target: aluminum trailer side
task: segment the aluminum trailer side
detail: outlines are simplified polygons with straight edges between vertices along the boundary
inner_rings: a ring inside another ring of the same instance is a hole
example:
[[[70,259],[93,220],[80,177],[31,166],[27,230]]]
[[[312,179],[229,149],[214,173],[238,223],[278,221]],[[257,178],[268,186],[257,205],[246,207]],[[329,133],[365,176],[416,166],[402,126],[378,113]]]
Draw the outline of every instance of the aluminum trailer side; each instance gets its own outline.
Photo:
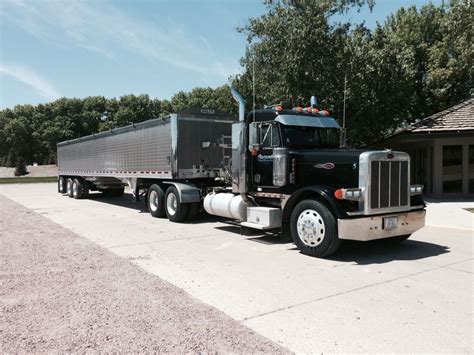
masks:
[[[85,198],[89,190],[98,190],[111,195],[123,195],[123,186],[128,183],[138,200],[140,189],[147,191],[153,186],[162,200],[169,187],[174,187],[177,193],[178,203],[194,203],[200,201],[201,189],[216,184],[216,180],[222,179],[230,162],[231,154],[231,126],[237,119],[224,113],[209,109],[190,110],[92,135],[58,143],[57,148],[59,178],[58,186],[59,192],[66,193],[72,197]],[[162,216],[164,211],[159,211]]]

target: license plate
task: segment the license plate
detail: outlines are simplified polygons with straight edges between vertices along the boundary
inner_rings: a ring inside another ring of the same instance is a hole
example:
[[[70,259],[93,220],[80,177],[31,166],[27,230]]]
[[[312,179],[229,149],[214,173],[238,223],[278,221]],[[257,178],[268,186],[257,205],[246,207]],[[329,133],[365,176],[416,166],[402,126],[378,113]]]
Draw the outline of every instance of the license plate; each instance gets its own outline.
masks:
[[[397,217],[386,217],[384,218],[383,219],[383,229],[388,230],[392,230],[397,228]]]

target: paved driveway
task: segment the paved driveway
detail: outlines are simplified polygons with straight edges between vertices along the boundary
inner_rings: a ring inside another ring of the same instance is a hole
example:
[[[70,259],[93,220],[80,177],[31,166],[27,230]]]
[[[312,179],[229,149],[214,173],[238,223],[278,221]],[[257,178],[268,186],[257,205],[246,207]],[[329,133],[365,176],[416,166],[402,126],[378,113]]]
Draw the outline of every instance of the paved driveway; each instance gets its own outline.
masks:
[[[89,200],[75,200],[56,194],[56,184],[20,185],[0,186],[0,193],[37,212],[156,275],[183,289],[193,296],[217,308],[261,334],[295,352],[470,352],[473,346],[473,232],[468,228],[426,227],[401,246],[393,246],[384,242],[348,244],[340,253],[327,261],[301,255],[292,243],[280,243],[276,238],[241,236],[238,229],[211,217],[187,224],[173,224],[164,219],[154,219],[141,209],[142,205],[133,204],[128,193],[122,198],[104,198],[93,194]],[[473,217],[466,211],[465,218]]]

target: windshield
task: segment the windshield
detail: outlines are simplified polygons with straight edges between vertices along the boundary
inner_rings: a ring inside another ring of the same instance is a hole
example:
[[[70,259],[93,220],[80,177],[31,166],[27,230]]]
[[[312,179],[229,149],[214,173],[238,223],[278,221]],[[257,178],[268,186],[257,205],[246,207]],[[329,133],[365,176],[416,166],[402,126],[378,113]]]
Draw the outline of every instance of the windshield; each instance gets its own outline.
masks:
[[[295,148],[339,148],[339,129],[298,126],[289,126],[281,125],[282,130],[284,146]]]

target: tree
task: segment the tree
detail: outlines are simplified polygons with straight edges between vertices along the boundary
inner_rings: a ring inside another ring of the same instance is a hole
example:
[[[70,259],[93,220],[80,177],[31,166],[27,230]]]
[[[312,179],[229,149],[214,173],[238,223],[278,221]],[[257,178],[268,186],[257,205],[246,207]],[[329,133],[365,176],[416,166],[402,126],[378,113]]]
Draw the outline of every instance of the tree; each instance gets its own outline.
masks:
[[[28,173],[27,171],[25,162],[23,158],[21,157],[19,157],[16,162],[14,174],[16,176],[22,176],[27,174]]]
[[[348,79],[346,105],[349,138],[354,145],[365,145],[402,126],[455,104],[469,96],[472,85],[472,55],[471,51],[473,15],[471,1],[452,0],[446,5],[436,6],[429,4],[420,8],[400,9],[372,31],[361,24],[334,22],[333,15],[364,4],[372,6],[374,2],[325,0],[320,1],[292,0],[267,2],[268,10],[262,16],[250,19],[247,25],[239,30],[247,35],[248,44],[247,51],[241,61],[245,71],[234,79],[234,84],[248,97],[252,97],[252,76],[255,72],[256,106],[273,103],[284,97],[305,103],[311,95],[316,94],[322,108],[328,108],[337,119],[341,118],[344,93],[344,78]]]

